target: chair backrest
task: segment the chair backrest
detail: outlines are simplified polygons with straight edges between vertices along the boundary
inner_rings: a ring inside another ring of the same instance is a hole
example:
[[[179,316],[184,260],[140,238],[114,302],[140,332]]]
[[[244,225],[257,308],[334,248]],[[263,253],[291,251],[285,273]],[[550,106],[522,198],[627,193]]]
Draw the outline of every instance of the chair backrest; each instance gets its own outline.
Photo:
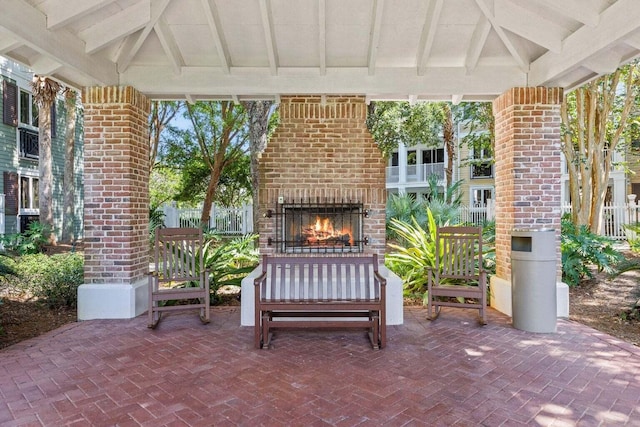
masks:
[[[436,240],[438,249],[436,252],[436,265],[441,267],[435,269],[437,278],[470,280],[478,279],[480,270],[483,268],[482,257],[482,227],[446,226],[448,227],[439,227],[436,231]]]
[[[262,266],[267,275],[261,290],[261,299],[266,300],[286,301],[291,300],[343,301],[347,300],[368,301],[380,300],[380,287],[374,283],[374,275],[378,270],[377,255],[365,257],[276,257],[264,256]]]
[[[161,228],[156,230],[154,258],[155,270],[158,273],[160,282],[181,282],[196,281],[200,279],[200,273],[203,272],[203,256],[202,252],[203,242],[203,233],[201,229],[197,228]]]

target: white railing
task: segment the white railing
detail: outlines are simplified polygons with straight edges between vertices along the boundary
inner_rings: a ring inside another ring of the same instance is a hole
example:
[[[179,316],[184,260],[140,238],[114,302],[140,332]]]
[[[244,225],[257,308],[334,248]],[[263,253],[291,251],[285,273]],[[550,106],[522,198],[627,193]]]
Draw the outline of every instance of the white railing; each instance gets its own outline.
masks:
[[[252,205],[248,204],[238,208],[228,208],[212,205],[208,226],[209,230],[220,234],[233,235],[242,235],[253,232],[253,212]],[[164,221],[165,227],[199,227],[202,208],[179,209],[170,205],[164,205],[163,209],[165,216]]]
[[[445,167],[444,163],[435,163],[431,164],[409,165],[405,166],[405,178],[406,182],[426,182],[429,177],[434,174],[437,175],[440,180],[444,180],[445,174]],[[390,166],[386,168],[386,183],[400,183],[400,166]]]
[[[492,200],[487,200],[486,204],[479,203],[471,206],[460,205],[459,210],[459,223],[472,224],[479,226],[483,225],[484,222],[492,220],[495,218],[495,202]]]
[[[626,240],[627,238],[624,225],[636,223],[640,220],[640,206],[634,201],[627,204],[605,204],[603,209],[602,228],[600,234],[611,238],[615,240]],[[571,204],[562,204],[562,214],[571,213],[572,209]]]

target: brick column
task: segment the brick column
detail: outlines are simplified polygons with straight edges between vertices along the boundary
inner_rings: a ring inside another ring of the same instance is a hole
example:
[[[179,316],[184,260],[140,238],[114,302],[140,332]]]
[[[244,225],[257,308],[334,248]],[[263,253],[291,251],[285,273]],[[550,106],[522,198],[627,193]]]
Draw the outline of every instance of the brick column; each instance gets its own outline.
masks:
[[[148,267],[149,153],[147,120],[150,109],[150,101],[132,87],[94,87],[83,90],[83,103],[85,108],[84,127],[84,148],[85,152],[84,175],[84,218],[85,234],[84,249],[85,265],[84,270],[85,284],[79,288],[78,315],[80,319],[105,318],[131,318],[146,311],[146,274]]]
[[[509,284],[508,310],[497,309],[510,315],[511,247],[511,233],[512,229],[551,228],[556,229],[556,238],[559,244],[561,208],[561,158],[560,143],[561,127],[560,106],[564,92],[559,88],[532,87],[530,88],[512,88],[493,101],[493,105],[496,127],[495,155],[496,221],[496,249],[497,277],[492,279],[492,306],[495,298],[500,298],[500,287],[495,287],[496,282]],[[560,261],[560,248],[557,244],[557,257]],[[558,262],[558,278],[562,264]]]

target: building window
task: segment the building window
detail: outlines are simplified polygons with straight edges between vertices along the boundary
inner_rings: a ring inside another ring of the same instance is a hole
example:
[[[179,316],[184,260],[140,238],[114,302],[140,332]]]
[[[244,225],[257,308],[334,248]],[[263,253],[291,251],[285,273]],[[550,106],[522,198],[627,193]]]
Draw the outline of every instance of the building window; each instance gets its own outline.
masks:
[[[32,95],[28,91],[21,89],[19,99],[19,120],[21,125],[26,125],[38,128],[38,115],[39,111],[37,106],[34,101]]]
[[[37,177],[25,176],[20,176],[20,213],[37,213],[39,206],[39,201],[38,197],[39,191],[39,180]]]
[[[493,196],[494,191],[493,187],[471,187],[471,198],[470,202],[472,207],[486,206],[488,199],[494,199],[494,194]]]
[[[487,147],[480,147],[472,149],[470,162],[471,176],[472,179],[479,178],[489,178],[493,177],[493,160],[491,150]]]

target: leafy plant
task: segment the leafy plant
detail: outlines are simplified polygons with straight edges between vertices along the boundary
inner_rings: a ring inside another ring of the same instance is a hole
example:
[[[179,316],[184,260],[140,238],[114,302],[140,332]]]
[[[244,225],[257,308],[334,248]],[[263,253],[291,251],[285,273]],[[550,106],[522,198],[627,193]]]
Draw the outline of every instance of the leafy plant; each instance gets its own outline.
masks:
[[[43,252],[45,246],[48,242],[52,232],[49,226],[38,221],[34,221],[29,224],[27,229],[23,233],[19,233],[2,236],[0,240],[5,250],[8,252],[20,255],[34,254]]]
[[[77,304],[77,288],[84,280],[83,256],[77,253],[59,254],[51,256],[41,254],[29,254],[16,258],[14,267],[15,275],[6,277],[7,285],[27,293],[47,303],[51,307],[66,307],[75,308]]]
[[[399,194],[390,194],[387,200],[386,213],[386,230],[387,236],[391,239],[397,239],[398,237],[394,229],[391,225],[393,219],[407,223],[411,222],[412,218],[415,218],[418,224],[423,225],[425,224],[427,218],[425,209],[421,201],[410,195],[405,193]]]
[[[211,302],[215,302],[217,297],[217,290],[223,286],[240,286],[242,279],[248,275],[259,263],[259,255],[255,245],[258,235],[256,234],[250,234],[245,236],[235,238],[229,241],[221,243],[219,239],[212,235],[208,237],[206,242],[202,249],[205,268],[210,271]]]
[[[159,228],[164,226],[165,215],[163,209],[159,206],[151,206],[149,210],[149,234],[150,244],[153,245],[155,238],[155,231]]]
[[[387,245],[395,251],[385,256],[385,265],[403,279],[405,296],[417,296],[424,297],[428,280],[429,269],[435,266],[436,245],[435,240],[436,223],[431,211],[427,209],[427,220],[428,226],[426,230],[413,218],[411,223],[392,218],[390,227],[404,243],[404,245],[392,244]]]
[[[576,226],[566,215],[561,221],[561,243],[562,261],[563,281],[570,286],[575,286],[586,277],[592,278],[593,274],[590,267],[594,267],[598,270],[612,275],[616,270],[616,265],[624,259],[623,255],[613,247],[613,241],[605,236],[598,235],[590,231],[586,225]]]

